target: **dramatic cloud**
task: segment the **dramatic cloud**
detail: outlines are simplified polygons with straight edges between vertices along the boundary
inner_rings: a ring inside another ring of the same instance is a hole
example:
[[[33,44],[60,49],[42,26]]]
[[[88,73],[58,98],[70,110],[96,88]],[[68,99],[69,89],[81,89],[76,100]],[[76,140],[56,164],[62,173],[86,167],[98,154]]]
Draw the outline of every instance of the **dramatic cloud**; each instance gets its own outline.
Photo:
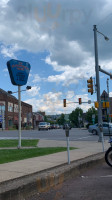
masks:
[[[109,27],[110,27],[111,10],[112,2],[108,0],[104,1],[105,0],[93,1],[87,0],[83,2],[81,1],[72,1],[62,0],[61,2],[56,0],[53,1],[49,0],[48,1],[44,0],[43,1],[35,0],[33,2],[30,0],[25,1],[19,0],[2,1],[0,5],[2,8],[0,24],[0,39],[6,46],[1,52],[7,56],[14,56],[12,53],[20,49],[25,49],[32,52],[38,52],[46,50],[50,52],[50,58],[52,63],[56,62],[59,69],[59,65],[66,67],[67,65],[73,67],[79,67],[79,68],[91,58],[94,56],[93,51],[93,25],[102,22],[104,18],[104,25],[107,16],[108,22],[105,26],[106,28],[106,33],[111,34]],[[107,57],[109,60],[110,52],[108,55],[107,50],[104,54],[104,45],[106,50],[108,47],[104,44],[106,43],[101,41],[99,47],[101,51],[101,58],[103,59]],[[7,45],[12,45],[12,49],[10,46]],[[100,7],[100,13],[98,12]],[[15,49],[15,44],[17,45]],[[5,5],[5,7],[2,6]],[[91,71],[91,65],[90,68]]]
[[[33,97],[40,94],[41,89],[36,84],[43,81],[45,85],[48,81],[48,85],[51,83],[67,87],[74,84],[76,90],[82,82],[87,80],[91,76],[95,76],[94,44],[94,38],[93,25],[96,24],[99,31],[108,36],[110,40],[107,43],[99,32],[98,35],[98,43],[99,61],[99,65],[110,72],[112,71],[112,58],[111,54],[112,50],[112,33],[111,29],[112,13],[112,0],[87,0],[83,1],[79,0],[52,0],[23,0],[0,0],[0,29],[1,53],[6,60],[6,57],[15,58],[18,56],[17,51],[24,50],[33,53],[47,52],[45,60],[46,71],[51,65],[53,73],[49,75],[47,72],[45,78],[33,71],[30,75],[31,81],[34,84],[31,91],[28,91],[28,94]],[[62,105],[62,92],[44,94],[39,101],[34,98],[28,101],[36,105],[35,109],[39,108],[48,112],[51,110],[56,112],[60,112],[63,110]],[[68,97],[76,97],[70,88],[67,98]],[[90,105],[81,105],[82,109],[87,109]],[[48,100],[54,102],[53,106],[47,103]],[[72,104],[70,109],[68,108],[67,112],[75,108]],[[85,85],[83,85],[83,93],[86,94]],[[86,100],[88,99],[88,94],[82,97]]]

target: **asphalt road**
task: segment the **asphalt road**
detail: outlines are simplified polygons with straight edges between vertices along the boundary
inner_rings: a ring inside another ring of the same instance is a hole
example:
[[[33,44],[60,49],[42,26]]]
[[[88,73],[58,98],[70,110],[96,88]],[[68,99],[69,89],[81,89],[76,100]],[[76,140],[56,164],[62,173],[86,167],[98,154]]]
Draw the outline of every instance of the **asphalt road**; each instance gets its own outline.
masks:
[[[65,134],[65,130],[61,129],[54,129],[50,130],[47,130],[49,131],[43,130],[40,131],[36,130],[22,130],[22,135],[21,133],[22,139],[37,139],[54,140],[65,141],[66,139]],[[73,128],[69,131],[70,135],[70,141],[98,141],[98,137],[97,135],[93,135],[86,130],[77,128]],[[0,139],[17,139],[18,137],[18,131],[8,131],[4,130],[3,132],[1,129],[0,134]],[[108,136],[104,136],[105,139],[108,139]]]
[[[100,164],[82,173],[78,176],[73,178],[54,188],[47,192],[42,193],[38,193],[35,195],[31,196],[24,200],[50,200],[48,199],[53,200],[111,200],[112,198],[112,168],[111,168],[105,163],[101,164],[100,162]]]

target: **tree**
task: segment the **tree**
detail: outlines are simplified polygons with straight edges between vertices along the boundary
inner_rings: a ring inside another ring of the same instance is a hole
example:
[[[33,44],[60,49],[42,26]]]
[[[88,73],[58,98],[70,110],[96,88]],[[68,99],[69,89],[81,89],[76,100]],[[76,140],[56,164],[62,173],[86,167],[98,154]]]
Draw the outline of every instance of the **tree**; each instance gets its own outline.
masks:
[[[83,110],[82,109],[78,107],[79,108],[77,108],[73,111],[72,112],[69,116],[69,118],[73,126],[76,125],[74,126],[79,127],[80,123],[81,122],[83,121],[80,121],[79,123],[79,115],[81,120],[83,114]]]
[[[97,110],[93,107],[91,107],[91,109],[90,107],[86,113],[86,119],[91,125],[93,123],[92,119],[92,115],[95,115],[95,123],[99,122],[98,121],[98,117]]]
[[[47,122],[48,121],[47,116],[44,116],[44,121]]]
[[[57,119],[57,123],[60,125],[64,125],[65,121],[65,115],[62,113],[60,117]]]

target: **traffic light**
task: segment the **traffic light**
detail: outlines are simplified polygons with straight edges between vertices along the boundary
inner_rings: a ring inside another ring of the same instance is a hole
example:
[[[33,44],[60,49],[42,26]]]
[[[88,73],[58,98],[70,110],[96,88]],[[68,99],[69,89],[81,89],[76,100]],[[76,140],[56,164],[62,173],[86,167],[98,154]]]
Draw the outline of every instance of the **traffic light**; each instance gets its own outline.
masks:
[[[106,102],[106,108],[109,108],[110,104],[109,106],[109,102]]]
[[[102,104],[104,109],[105,107],[106,109],[106,102],[104,102]]]
[[[87,80],[88,86],[87,84],[88,88],[88,92],[92,94],[91,95],[93,94],[93,80],[91,76],[90,79]]]
[[[95,108],[99,108],[99,103],[97,102],[93,103],[95,104]]]
[[[63,99],[63,107],[66,107],[66,99]]]
[[[79,98],[79,105],[82,104],[82,100],[83,99]]]
[[[109,108],[109,102],[105,102],[105,100],[102,104],[103,108]]]

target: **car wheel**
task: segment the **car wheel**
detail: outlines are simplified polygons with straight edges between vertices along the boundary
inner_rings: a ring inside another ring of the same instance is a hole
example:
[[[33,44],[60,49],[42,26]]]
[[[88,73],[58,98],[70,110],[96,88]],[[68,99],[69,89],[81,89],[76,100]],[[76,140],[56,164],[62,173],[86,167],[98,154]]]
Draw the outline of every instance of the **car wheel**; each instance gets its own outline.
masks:
[[[94,129],[93,128],[92,133],[93,135],[97,135],[97,131]]]

